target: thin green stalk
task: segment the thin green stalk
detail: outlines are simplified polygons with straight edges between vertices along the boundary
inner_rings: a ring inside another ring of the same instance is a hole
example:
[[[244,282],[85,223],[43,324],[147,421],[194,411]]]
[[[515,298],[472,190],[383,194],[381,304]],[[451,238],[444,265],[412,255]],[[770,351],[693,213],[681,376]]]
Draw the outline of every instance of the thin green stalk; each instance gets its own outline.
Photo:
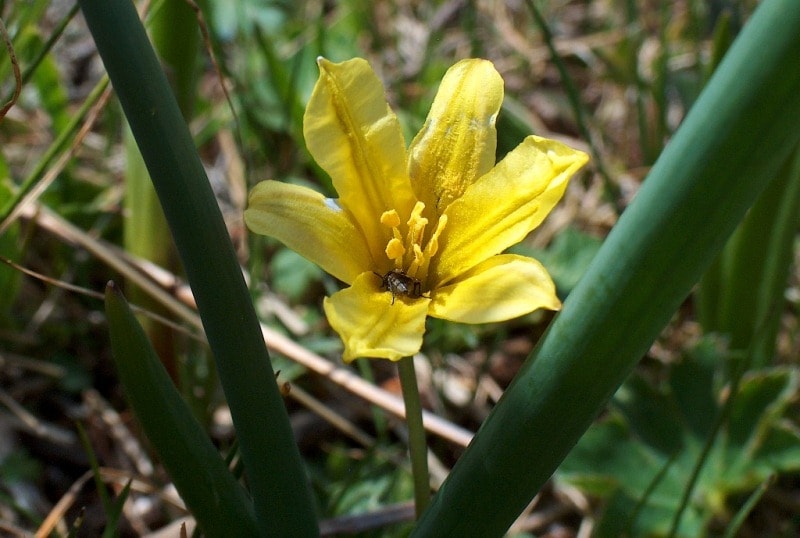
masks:
[[[38,159],[36,165],[27,177],[23,180],[14,194],[0,210],[0,232],[10,225],[9,217],[26,195],[30,193],[42,178],[46,169],[59,152],[64,151],[71,143],[81,123],[92,106],[96,104],[107,87],[109,82],[108,77],[104,76],[100,79],[79,109],[75,112],[67,125],[64,129],[47,149],[42,157]]]
[[[680,450],[675,450],[669,457],[652,479],[643,493],[637,501],[626,522],[622,536],[633,536],[635,525],[640,513],[647,505],[656,489],[661,483],[671,469],[677,457],[680,453]]]
[[[92,444],[81,422],[76,422],[76,428],[78,432],[80,441],[84,451],[88,459],[94,483],[104,511],[107,513],[110,511],[112,503],[105,484],[100,474],[100,465],[97,459],[96,453],[93,449]]]
[[[751,494],[736,514],[729,524],[724,533],[723,538],[733,538],[740,536],[739,531],[747,518],[777,477],[773,474],[761,483]]]
[[[652,87],[652,94],[656,111],[656,115],[650,147],[649,163],[656,160],[668,138],[668,128],[667,113],[668,109],[667,88],[669,72],[668,63],[670,52],[670,41],[668,31],[671,19],[670,11],[674,6],[669,2],[662,2],[659,12],[659,30],[658,34],[659,44],[659,50],[653,66],[654,76]],[[695,48],[700,49],[700,44],[695,44]]]
[[[527,0],[527,4],[533,15],[536,23],[542,33],[544,41],[549,50],[551,59],[558,70],[568,98],[574,114],[576,123],[583,139],[588,143],[592,157],[594,167],[603,179],[605,190],[611,201],[616,205],[620,199],[620,193],[618,188],[611,178],[605,167],[602,155],[598,149],[587,123],[579,92],[562,59],[555,47],[554,39],[547,23],[536,6],[534,0]]]
[[[630,73],[625,74],[633,78],[636,110],[636,116],[639,139],[639,148],[645,162],[649,165],[655,160],[655,156],[651,154],[651,135],[652,131],[649,126],[647,108],[645,102],[645,96],[647,92],[647,86],[642,76],[639,66],[638,52],[640,51],[642,43],[642,32],[639,11],[636,1],[632,0],[627,0],[625,10],[626,23],[625,50],[625,64]]]
[[[403,399],[405,404],[406,422],[408,429],[408,440],[414,487],[415,506],[417,517],[421,515],[427,507],[430,501],[430,482],[427,458],[427,445],[422,416],[422,409],[414,366],[413,357],[407,357],[398,361],[397,365],[401,383]]]
[[[744,360],[740,360],[731,379],[729,391],[730,395],[726,400],[706,438],[703,446],[692,469],[690,476],[683,488],[683,493],[678,507],[673,516],[669,532],[667,536],[671,538],[677,535],[683,514],[688,506],[701,472],[716,441],[720,431],[727,421],[734,404],[738,396],[742,378],[752,362],[752,354],[747,354]]]
[[[51,51],[56,42],[60,39],[67,26],[77,13],[79,7],[76,3],[49,33],[48,38],[34,58],[26,63],[25,69],[22,71],[21,80],[23,88],[29,82],[34,72]],[[12,98],[13,90],[12,90],[4,101],[8,101]]]
[[[315,512],[301,457],[294,442],[283,399],[278,388],[257,318],[221,213],[188,129],[132,3],[128,0],[80,0],[81,8],[152,178],[193,291],[237,432],[260,532],[265,535],[306,537],[319,534]]]
[[[800,219],[800,147],[798,147],[781,168],[775,179],[759,198],[718,259],[713,270],[704,275],[699,292],[699,317],[704,330],[720,332],[729,336],[731,349],[740,351],[748,349],[754,354],[754,367],[764,367],[773,360],[776,340],[781,318],[773,314],[780,310],[785,301],[784,290],[793,258],[793,246]]]
[[[720,15],[714,28],[712,41],[711,54],[706,70],[705,77],[708,78],[718,66],[730,46],[733,39],[732,24],[732,15],[730,10],[724,10]],[[697,65],[702,65],[700,56],[703,47],[697,47],[698,54]]]

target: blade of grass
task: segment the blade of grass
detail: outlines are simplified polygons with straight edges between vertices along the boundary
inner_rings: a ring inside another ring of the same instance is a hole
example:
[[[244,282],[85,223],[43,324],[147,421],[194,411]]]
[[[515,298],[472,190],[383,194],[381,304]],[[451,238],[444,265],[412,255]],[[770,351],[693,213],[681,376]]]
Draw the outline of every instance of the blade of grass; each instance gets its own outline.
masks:
[[[751,494],[746,501],[737,512],[734,517],[730,522],[724,533],[724,538],[734,538],[739,535],[739,531],[747,518],[769,488],[775,481],[775,475],[770,475],[767,479],[762,482]]]
[[[612,182],[604,163],[603,158],[592,135],[587,122],[584,107],[580,100],[580,95],[576,86],[555,46],[554,38],[545,19],[537,8],[534,0],[527,0],[527,4],[549,50],[551,59],[558,70],[573,112],[580,134],[589,145],[592,157],[593,165],[602,178],[606,195],[616,207],[620,199],[620,194],[618,186]],[[618,211],[622,208],[617,207]]]
[[[721,411],[715,420],[713,425],[708,434],[693,466],[691,473],[683,486],[683,494],[678,507],[673,516],[668,538],[674,538],[678,533],[683,515],[690,503],[694,491],[704,466],[708,462],[711,451],[724,425],[728,423],[729,417],[738,396],[743,376],[750,366],[753,359],[752,353],[748,352],[743,357],[735,366],[735,370],[730,380],[729,389],[729,396],[725,401]]]
[[[715,263],[718,267],[706,274],[701,281],[699,318],[705,331],[716,331],[730,336],[730,347],[734,350],[751,350],[754,367],[764,367],[774,359],[775,342],[782,318],[777,314],[784,303],[784,290],[793,258],[793,246],[800,219],[800,147],[786,161],[775,179],[758,199]]]
[[[281,396],[277,386],[250,297],[218,206],[193,142],[163,73],[131,2],[127,0],[80,0],[81,8],[153,180],[194,294],[234,422],[261,532],[281,536],[316,536],[318,532],[310,491]]]
[[[114,501],[109,509],[106,510],[106,526],[103,533],[102,538],[114,538],[120,534],[118,531],[117,527],[123,511],[124,505],[129,495],[133,479],[129,479],[118,496]]]
[[[104,512],[108,514],[112,509],[112,503],[105,485],[100,474],[100,467],[88,436],[85,430],[80,422],[76,423],[80,441],[88,458],[96,490],[100,499]]]
[[[500,536],[556,468],[671,317],[757,196],[769,183],[800,139],[796,118],[800,117],[800,4],[793,0],[766,0],[761,3],[684,122],[655,165],[631,206],[627,209],[533,353],[463,455],[421,519],[413,536]]]
[[[116,366],[128,400],[147,436],[155,448],[181,496],[200,525],[209,536],[252,536],[258,533],[252,504],[246,493],[233,476],[179,394],[121,293],[112,283],[106,289],[106,310]],[[104,495],[105,512],[110,512],[110,503]],[[102,493],[104,486],[98,477],[98,488]]]
[[[81,123],[95,104],[100,100],[109,82],[107,77],[102,77],[95,86],[82,105],[73,115],[65,129],[59,133],[57,137],[38,160],[31,173],[27,175],[13,195],[6,200],[0,211],[0,234],[10,225],[15,218],[20,205],[29,193],[31,193],[44,178],[46,169],[60,152],[67,150],[74,141],[76,134],[81,127]]]

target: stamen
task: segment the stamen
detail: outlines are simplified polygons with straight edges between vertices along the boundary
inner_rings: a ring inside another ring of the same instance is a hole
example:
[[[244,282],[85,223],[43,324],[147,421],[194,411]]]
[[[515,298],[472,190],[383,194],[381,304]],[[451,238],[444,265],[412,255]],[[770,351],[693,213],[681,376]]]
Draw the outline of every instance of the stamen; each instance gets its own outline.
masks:
[[[418,243],[412,244],[412,248],[413,258],[407,271],[408,276],[412,277],[417,278],[418,271],[421,265],[426,261],[423,254],[423,250]]]
[[[406,249],[400,240],[396,238],[392,238],[387,244],[385,251],[388,258],[395,261],[398,269],[402,269],[402,263],[403,257],[406,253]]]
[[[435,230],[425,247],[425,252],[426,256],[430,258],[437,253],[438,249],[438,240],[445,228],[447,223],[447,215],[445,214],[440,216]]]
[[[386,211],[381,215],[380,220],[381,224],[388,227],[393,228],[400,226],[401,221],[399,216],[396,210],[392,209],[393,210]]]
[[[396,269],[401,271],[409,277],[425,281],[430,263],[430,258],[438,251],[438,238],[446,224],[446,216],[442,216],[438,219],[436,230],[423,246],[428,219],[422,216],[425,206],[423,202],[417,201],[406,223],[407,229],[404,237],[400,230],[401,221],[398,212],[394,210],[385,211],[380,218],[381,224],[392,229],[392,238],[387,242],[385,253],[388,258],[393,261]]]
[[[438,252],[438,240],[445,228],[447,223],[447,215],[441,215],[437,223],[436,229],[428,241],[420,258],[420,262],[418,270],[417,277],[421,280],[427,277],[427,274],[432,257]]]
[[[418,201],[413,209],[409,219],[407,223],[409,228],[408,237],[408,243],[410,244],[421,243],[424,233],[425,228],[428,222],[428,219],[421,216],[425,206],[423,202]]]

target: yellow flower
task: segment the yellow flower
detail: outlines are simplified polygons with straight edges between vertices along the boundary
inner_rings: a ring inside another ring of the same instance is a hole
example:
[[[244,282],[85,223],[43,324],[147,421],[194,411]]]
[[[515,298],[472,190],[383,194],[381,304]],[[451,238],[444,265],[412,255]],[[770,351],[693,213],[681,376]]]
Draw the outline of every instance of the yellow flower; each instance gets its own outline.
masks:
[[[588,161],[587,155],[553,140],[529,136],[495,166],[496,137],[495,122],[503,97],[503,80],[489,61],[473,59],[460,61],[447,71],[424,125],[407,150],[398,120],[387,104],[381,82],[364,59],[354,59],[337,64],[319,58],[320,75],[304,115],[304,135],[310,153],[331,178],[339,199],[330,199],[310,189],[274,181],[262,181],[251,191],[244,221],[253,232],[274,237],[350,286],[324,300],[325,315],[344,342],[344,361],[368,356],[395,360],[415,354],[421,347],[427,315],[469,324],[508,320],[540,308],[555,310],[561,307],[552,280],[542,265],[534,259],[501,252],[521,240],[542,221],[564,193],[569,178]]]

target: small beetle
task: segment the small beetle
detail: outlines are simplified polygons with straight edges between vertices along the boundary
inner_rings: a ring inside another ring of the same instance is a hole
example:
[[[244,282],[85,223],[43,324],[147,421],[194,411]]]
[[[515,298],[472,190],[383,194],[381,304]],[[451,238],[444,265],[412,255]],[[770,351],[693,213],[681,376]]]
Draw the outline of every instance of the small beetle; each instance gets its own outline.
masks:
[[[424,297],[421,288],[421,282],[417,279],[409,276],[399,269],[392,269],[383,276],[373,271],[373,273],[381,279],[381,289],[386,289],[392,293],[392,305],[394,304],[396,296],[401,295],[413,298]]]

